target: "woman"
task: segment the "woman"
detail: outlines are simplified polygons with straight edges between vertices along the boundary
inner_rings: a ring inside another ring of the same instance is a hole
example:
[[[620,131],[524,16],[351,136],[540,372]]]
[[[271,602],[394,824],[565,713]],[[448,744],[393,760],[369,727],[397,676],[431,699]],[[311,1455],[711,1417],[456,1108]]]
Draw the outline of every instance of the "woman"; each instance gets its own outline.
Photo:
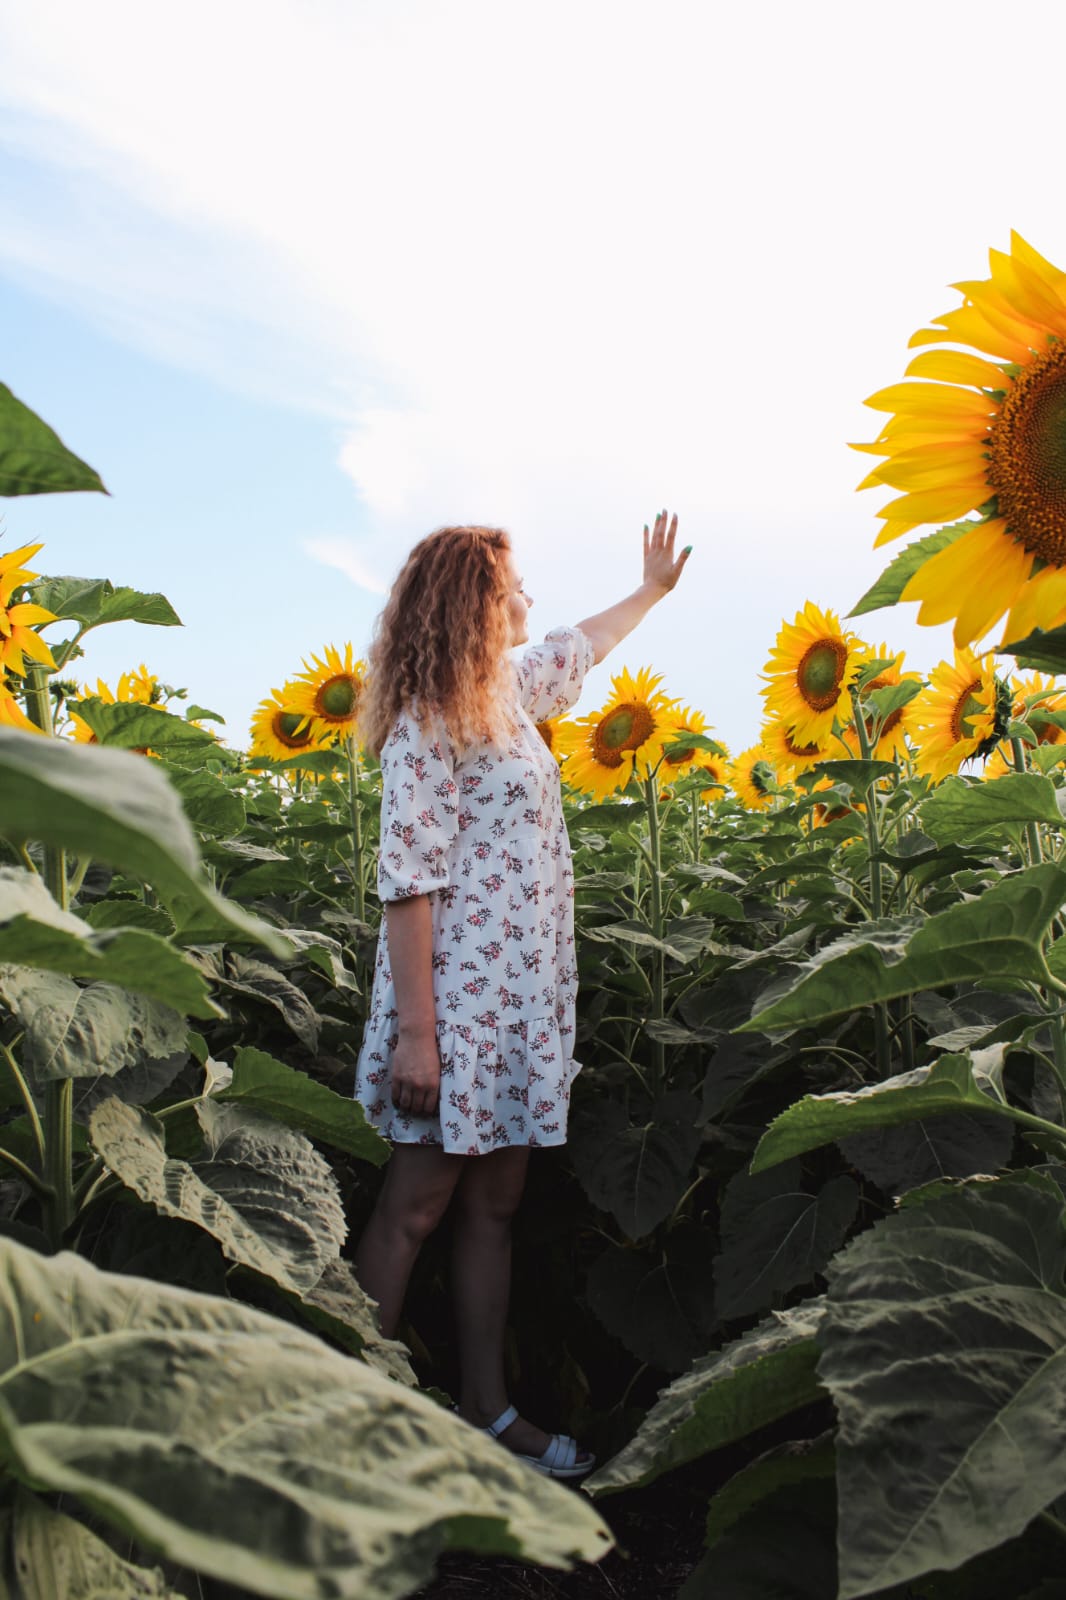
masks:
[[[572,875],[557,766],[535,726],[575,704],[587,670],[604,657],[678,581],[690,551],[673,556],[677,522],[661,513],[645,536],[643,582],[629,597],[572,627],[556,629],[514,662],[507,651],[528,641],[526,596],[505,531],[484,527],[443,527],[412,550],[379,620],[359,724],[366,743],[382,757],[382,808],[379,891],[384,908],[370,1011],[357,1069],[356,1095],[372,1123],[395,1145],[382,1189],[359,1246],[355,1268],[361,1284],[379,1303],[383,1332],[394,1334],[415,1256],[454,1198],[456,1206],[452,1284],[461,1361],[460,1413],[540,1470],[555,1476],[580,1477],[595,1461],[568,1437],[544,1433],[509,1406],[504,1381],[503,1344],[510,1279],[510,1224],[522,1193],[530,1148],[564,1143],[572,1077],[575,989]]]

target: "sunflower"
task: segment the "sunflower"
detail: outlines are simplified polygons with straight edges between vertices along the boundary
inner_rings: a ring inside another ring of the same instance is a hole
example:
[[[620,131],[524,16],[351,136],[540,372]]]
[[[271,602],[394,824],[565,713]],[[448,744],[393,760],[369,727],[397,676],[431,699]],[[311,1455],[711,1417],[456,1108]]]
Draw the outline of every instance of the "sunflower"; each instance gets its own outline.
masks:
[[[749,810],[759,810],[768,808],[774,797],[778,781],[776,773],[761,745],[756,745],[741,753],[733,762],[729,770],[729,781],[742,804]]]
[[[55,670],[55,664],[49,649],[35,629],[57,619],[55,614],[43,607],[27,602],[9,605],[13,592],[37,576],[21,565],[43,547],[40,543],[21,547],[0,558],[0,671],[7,670],[18,676],[25,676],[25,656]]]
[[[1063,447],[1063,422],[1066,417],[1066,276],[1012,231],[1010,254],[990,250],[990,279],[958,284],[964,303],[912,337],[911,346],[950,343],[970,345],[971,351],[933,350],[913,359],[904,376],[927,381],[897,384],[872,396],[867,405],[894,414],[874,443],[857,447],[886,458],[859,487],[887,485],[904,492],[878,513],[885,525],[878,544],[925,524],[937,525],[979,512],[945,548],[928,558],[909,580],[901,598],[921,601],[919,622],[933,624],[954,618],[956,645],[982,637],[1007,612],[1006,637],[1017,638],[1066,620],[1066,452]]]
[[[351,642],[345,644],[343,656],[332,644],[326,647],[323,659],[312,653],[311,662],[303,661],[304,672],[291,682],[291,708],[310,720],[312,737],[317,741],[328,739],[334,742],[354,735],[359,705],[366,676],[366,662],[353,659]]]
[[[838,837],[842,842],[845,837],[853,837],[863,832],[863,825],[859,819],[866,809],[864,804],[856,801],[851,804],[831,804],[817,803],[810,809],[810,824],[812,829],[826,826],[850,817],[853,831],[851,835],[847,835],[843,829],[838,830]],[[829,779],[815,786],[815,791],[833,787]]]
[[[850,686],[858,672],[857,640],[853,634],[843,631],[833,612],[823,612],[809,600],[791,625],[783,622],[770,658],[763,670],[770,680],[762,691],[767,703],[767,714],[781,719],[799,744],[822,741],[831,733],[835,720],[845,721],[850,715]]]
[[[922,683],[921,675],[915,672],[903,672],[902,667],[905,656],[904,652],[894,653],[884,644],[875,649],[868,648],[858,654],[859,672],[876,660],[889,663],[880,669],[875,677],[864,684],[861,692],[864,697],[878,690],[897,686],[905,681]],[[904,717],[905,707],[899,707],[890,712],[881,725],[876,745],[871,754],[876,759],[890,761],[905,760],[908,755]],[[844,730],[844,739],[852,753],[857,757],[862,754],[853,716],[850,727]],[[876,724],[876,717],[864,718],[867,741],[871,740]]]
[[[250,756],[263,757],[273,760],[286,760],[300,753],[324,748],[325,741],[316,737],[309,716],[294,705],[294,692],[298,686],[291,680],[280,689],[272,689],[270,697],[261,701],[252,719]]]
[[[772,718],[763,725],[761,736],[761,746],[770,765],[783,778],[791,778],[821,761],[832,759],[831,735],[821,740],[802,742],[796,739],[794,733],[781,718]]]
[[[560,747],[560,730],[563,725],[561,718],[552,718],[535,724],[536,729],[548,750],[559,760],[564,753]]]
[[[937,781],[957,771],[964,761],[990,753],[1005,733],[1011,713],[1011,689],[995,677],[989,656],[978,658],[968,648],[956,649],[954,663],[942,662],[932,672],[928,686],[904,710],[904,724],[918,748],[916,769]]]
[[[696,771],[706,770],[708,762],[717,763],[717,769],[723,766],[722,758],[695,745],[684,746],[685,734],[694,734],[707,738],[712,737],[712,731],[701,712],[690,707],[677,712],[666,743],[663,758],[658,771],[659,793],[664,795],[678,779]],[[670,755],[669,750],[678,746],[676,754]]]
[[[655,769],[678,721],[677,702],[657,691],[663,676],[642,667],[633,678],[626,669],[611,679],[612,697],[601,710],[557,729],[559,752],[567,755],[566,778],[570,785],[599,799],[626,786],[632,777]]]
[[[704,750],[699,753],[700,758],[696,765],[696,770],[700,771],[709,782],[708,786],[700,790],[700,800],[710,801],[720,798],[724,790],[729,787],[732,758],[727,748],[722,746],[724,754],[720,757]]]
[[[1044,678],[1037,672],[1025,678],[1013,678],[1012,683],[1012,718],[1027,722],[1035,737],[1038,745],[1066,745],[1066,730],[1053,721],[1049,720],[1048,713],[1061,714],[1066,711],[1066,695],[1051,678]],[[1009,742],[1003,740],[987,760],[984,775],[986,779],[994,779],[1016,769]]]

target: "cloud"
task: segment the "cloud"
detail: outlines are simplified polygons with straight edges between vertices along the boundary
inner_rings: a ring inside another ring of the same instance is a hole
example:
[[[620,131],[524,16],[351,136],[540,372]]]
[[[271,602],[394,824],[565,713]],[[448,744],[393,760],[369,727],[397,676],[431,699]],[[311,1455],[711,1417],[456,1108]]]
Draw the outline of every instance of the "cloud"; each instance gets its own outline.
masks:
[[[307,554],[322,564],[340,571],[359,587],[374,595],[387,595],[389,586],[372,568],[373,556],[363,551],[350,539],[321,537],[304,540],[304,548]]]

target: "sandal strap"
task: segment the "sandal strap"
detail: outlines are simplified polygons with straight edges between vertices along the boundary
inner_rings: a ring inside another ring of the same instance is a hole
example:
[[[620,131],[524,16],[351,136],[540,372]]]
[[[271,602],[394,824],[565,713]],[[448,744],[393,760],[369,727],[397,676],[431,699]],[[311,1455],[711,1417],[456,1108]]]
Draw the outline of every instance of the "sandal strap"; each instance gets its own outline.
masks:
[[[539,1460],[541,1465],[549,1471],[560,1469],[569,1469],[577,1463],[578,1447],[576,1442],[571,1436],[552,1434],[549,1444]]]
[[[518,1412],[513,1404],[509,1404],[499,1416],[483,1430],[496,1438],[518,1418]]]

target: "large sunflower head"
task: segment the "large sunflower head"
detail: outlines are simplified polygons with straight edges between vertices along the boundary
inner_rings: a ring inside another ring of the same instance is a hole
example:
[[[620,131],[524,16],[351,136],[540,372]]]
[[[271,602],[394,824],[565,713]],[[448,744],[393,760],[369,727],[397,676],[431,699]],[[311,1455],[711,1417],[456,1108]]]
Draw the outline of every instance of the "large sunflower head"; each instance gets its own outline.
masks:
[[[954,618],[958,646],[980,638],[1007,613],[1006,637],[1019,638],[1037,627],[1049,628],[1066,620],[1066,277],[1013,232],[1009,254],[991,250],[989,279],[957,284],[964,303],[913,336],[911,346],[949,343],[971,346],[969,351],[938,349],[923,352],[907,366],[906,381],[874,394],[867,404],[892,415],[875,442],[857,447],[884,458],[859,487],[886,486],[903,491],[877,514],[885,523],[878,544],[926,524],[947,524],[976,511],[979,518],[953,527],[951,541],[925,561],[908,581],[901,598],[921,601],[919,622],[933,624]]]
[[[799,741],[781,717],[774,717],[764,723],[761,733],[761,746],[771,766],[784,781],[790,779],[820,762],[833,758],[833,742],[831,734],[820,740]]]
[[[954,663],[942,662],[932,672],[928,686],[904,709],[904,724],[917,749],[916,769],[937,781],[956,772],[966,760],[989,754],[1006,732],[1011,712],[1011,690],[993,673],[991,656],[980,658],[967,648],[956,649]]]
[[[312,655],[310,665],[305,659],[303,672],[291,684],[291,707],[309,719],[314,739],[336,741],[354,736],[360,702],[366,675],[366,662],[353,659],[352,644],[347,642],[342,653],[332,645],[327,646],[322,657]]]
[[[1066,729],[1050,718],[1066,713],[1066,693],[1051,679],[1034,672],[1024,677],[1012,678],[1012,718],[1028,723],[1038,745],[1066,745]],[[987,759],[984,772],[985,779],[994,779],[1015,770],[1014,758],[1009,742],[1004,739]]]
[[[686,745],[685,734],[693,734],[710,739],[712,731],[701,712],[691,707],[676,711],[674,723],[666,739],[663,757],[658,770],[659,794],[664,794],[681,778],[691,773],[710,770],[717,772],[725,767],[723,758],[694,744]]]
[[[252,719],[250,756],[277,760],[286,760],[302,753],[323,748],[326,741],[316,737],[309,716],[294,705],[295,682],[289,681],[280,689],[272,689],[270,697],[260,702]]]
[[[822,611],[809,600],[791,624],[783,623],[764,671],[769,681],[762,692],[766,699],[768,715],[782,719],[798,743],[819,742],[830,735],[835,721],[845,721],[850,714],[850,686],[857,674],[858,642],[852,633],[844,631],[833,611]]]
[[[634,775],[641,776],[655,769],[663,754],[664,745],[671,740],[677,720],[677,704],[657,690],[663,676],[643,667],[633,676],[625,669],[611,679],[612,694],[605,707],[558,730],[559,753],[567,755],[566,776],[569,785],[599,798],[624,788]]]
[[[743,805],[750,810],[761,810],[769,807],[777,791],[778,776],[768,759],[767,754],[761,745],[756,745],[741,753],[733,762],[730,768],[729,779],[732,787]]]

